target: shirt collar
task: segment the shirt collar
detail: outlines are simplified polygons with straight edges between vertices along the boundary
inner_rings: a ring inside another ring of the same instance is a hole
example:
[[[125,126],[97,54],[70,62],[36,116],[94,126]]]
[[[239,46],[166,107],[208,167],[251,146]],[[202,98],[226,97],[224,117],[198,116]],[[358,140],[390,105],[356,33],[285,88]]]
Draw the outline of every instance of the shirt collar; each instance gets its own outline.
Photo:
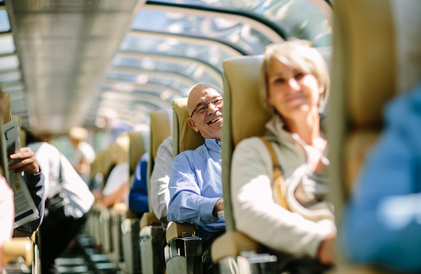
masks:
[[[215,139],[209,138],[205,138],[205,144],[208,149],[212,151],[220,152],[222,142],[219,141]]]

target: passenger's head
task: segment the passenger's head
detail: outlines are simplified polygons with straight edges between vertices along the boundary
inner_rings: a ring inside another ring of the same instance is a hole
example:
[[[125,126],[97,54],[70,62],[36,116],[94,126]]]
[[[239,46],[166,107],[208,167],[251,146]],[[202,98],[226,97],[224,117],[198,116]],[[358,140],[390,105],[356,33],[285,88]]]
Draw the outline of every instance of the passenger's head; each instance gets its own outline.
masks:
[[[87,133],[86,129],[79,127],[72,127],[69,132],[69,137],[72,144],[76,146],[77,145],[81,142],[83,142],[85,141],[87,137]]]
[[[262,100],[264,105],[280,114],[284,118],[288,118],[289,115],[293,115],[298,112],[315,111],[322,113],[327,102],[330,82],[329,75],[326,63],[321,55],[316,49],[312,48],[310,42],[302,40],[295,40],[286,42],[279,44],[273,44],[266,47],[264,53],[264,59],[261,72],[261,84],[260,91]]]
[[[223,98],[223,93],[219,88],[211,84],[205,83],[199,83],[193,87],[188,97],[187,108],[189,114],[188,123],[195,131],[200,133],[204,138],[212,138],[221,141],[221,133],[223,120],[222,116]]]

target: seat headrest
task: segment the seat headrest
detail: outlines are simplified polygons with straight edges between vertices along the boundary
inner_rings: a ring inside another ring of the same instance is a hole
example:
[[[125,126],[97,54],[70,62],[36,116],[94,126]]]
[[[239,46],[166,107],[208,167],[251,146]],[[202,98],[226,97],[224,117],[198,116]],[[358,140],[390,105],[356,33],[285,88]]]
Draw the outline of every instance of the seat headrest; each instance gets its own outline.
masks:
[[[152,159],[155,159],[158,148],[164,139],[171,135],[171,128],[172,120],[167,110],[161,110],[159,111],[150,112],[149,116],[150,116],[150,133],[151,138],[150,143]]]
[[[116,139],[116,143],[118,150],[117,163],[119,164],[128,162],[128,157],[129,141],[129,137],[127,132],[124,133]]]
[[[404,1],[394,0],[389,1],[390,2],[394,23],[395,40],[397,51],[397,67],[399,68],[397,72],[397,86],[398,92],[405,92],[413,88],[421,79],[421,36],[418,34],[421,26],[421,17],[419,12],[421,9],[421,1],[417,0],[408,0]]]
[[[10,94],[3,92],[3,124],[5,124],[11,121],[11,98]]]
[[[137,164],[142,155],[146,152],[145,142],[144,139],[144,135],[141,131],[133,132],[133,131],[128,133],[129,139],[129,153],[128,151],[129,159],[129,173],[131,177],[134,174],[136,167]]]
[[[103,176],[105,173],[105,150],[101,150],[96,156],[95,161],[96,159],[96,167],[97,173],[101,173]]]
[[[89,176],[90,178],[94,178],[95,176],[98,172],[98,154],[97,154],[93,162],[91,162],[90,167],[90,172]]]
[[[104,171],[103,175],[106,176],[108,176],[108,171],[109,173],[110,169],[112,166],[117,164],[118,152],[118,146],[115,144],[111,144],[105,152]]]
[[[180,98],[172,101],[172,106],[174,111],[173,118],[174,123],[173,126],[173,146],[174,150],[173,153],[173,157],[186,150],[193,150],[205,143],[204,139],[199,132],[195,132],[190,126],[187,121],[189,116],[187,108],[187,98]]]
[[[254,136],[261,136],[265,131],[265,124],[273,116],[263,106],[259,97],[259,86],[260,70],[263,60],[263,56],[247,56],[228,60],[223,63],[224,75],[225,79],[224,84],[224,106],[223,110],[224,122],[223,131],[225,132],[231,128],[231,133],[234,146],[238,144],[242,139]],[[228,123],[232,123],[230,127]]]
[[[396,94],[396,72],[397,68],[395,38],[391,9],[389,1],[382,2],[370,0],[358,0],[354,1],[338,1],[335,5],[335,12],[338,18],[334,33],[338,35],[334,39],[334,48],[336,52],[336,58],[332,78],[332,86],[336,88],[331,93],[344,91],[348,119],[352,124],[369,126],[382,121],[382,110],[385,103]],[[330,104],[338,104],[335,100]],[[340,85],[340,90],[337,89]]]

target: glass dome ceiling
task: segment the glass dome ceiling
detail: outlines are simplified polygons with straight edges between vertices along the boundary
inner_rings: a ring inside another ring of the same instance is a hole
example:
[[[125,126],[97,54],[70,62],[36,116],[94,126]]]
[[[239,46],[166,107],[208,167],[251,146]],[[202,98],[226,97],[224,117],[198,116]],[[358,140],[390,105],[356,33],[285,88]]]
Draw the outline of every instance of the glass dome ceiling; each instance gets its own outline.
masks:
[[[252,55],[261,54],[266,45],[293,39],[306,39],[311,41],[315,47],[330,47],[332,32],[331,24],[332,11],[327,2],[314,0],[286,0],[266,1],[236,0],[176,0],[170,1],[156,0],[146,1],[134,20],[129,31],[121,43],[101,86],[101,92],[115,92],[112,94],[136,94],[146,100],[123,100],[127,106],[118,105],[118,108],[123,109],[145,106],[144,110],[150,111],[164,106],[157,103],[155,98],[170,103],[173,99],[187,95],[191,87],[197,82],[209,82],[222,88],[222,64],[224,60],[243,55]],[[148,114],[141,122],[148,124]],[[150,98],[154,98],[148,105]]]

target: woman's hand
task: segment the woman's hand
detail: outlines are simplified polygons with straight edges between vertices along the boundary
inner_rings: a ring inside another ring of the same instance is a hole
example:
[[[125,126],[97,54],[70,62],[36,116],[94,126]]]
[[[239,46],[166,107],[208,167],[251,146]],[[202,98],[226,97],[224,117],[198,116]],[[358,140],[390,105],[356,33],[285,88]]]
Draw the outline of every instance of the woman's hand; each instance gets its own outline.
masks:
[[[335,243],[336,233],[334,233],[325,238],[321,243],[319,247],[318,254],[318,258],[321,263],[327,265],[332,265],[336,262],[335,255]]]
[[[311,147],[314,149],[309,151],[311,153],[307,152],[308,159],[308,163],[310,170],[315,171],[321,171],[325,170],[327,166],[321,161],[322,158],[327,145],[327,141],[321,138],[315,140],[313,145]]]
[[[12,160],[17,160],[17,162],[7,168],[10,170],[14,170],[17,174],[23,171],[29,174],[36,174],[40,172],[40,168],[35,156],[35,155],[31,149],[27,147],[23,147],[13,154],[12,154],[8,157]]]

